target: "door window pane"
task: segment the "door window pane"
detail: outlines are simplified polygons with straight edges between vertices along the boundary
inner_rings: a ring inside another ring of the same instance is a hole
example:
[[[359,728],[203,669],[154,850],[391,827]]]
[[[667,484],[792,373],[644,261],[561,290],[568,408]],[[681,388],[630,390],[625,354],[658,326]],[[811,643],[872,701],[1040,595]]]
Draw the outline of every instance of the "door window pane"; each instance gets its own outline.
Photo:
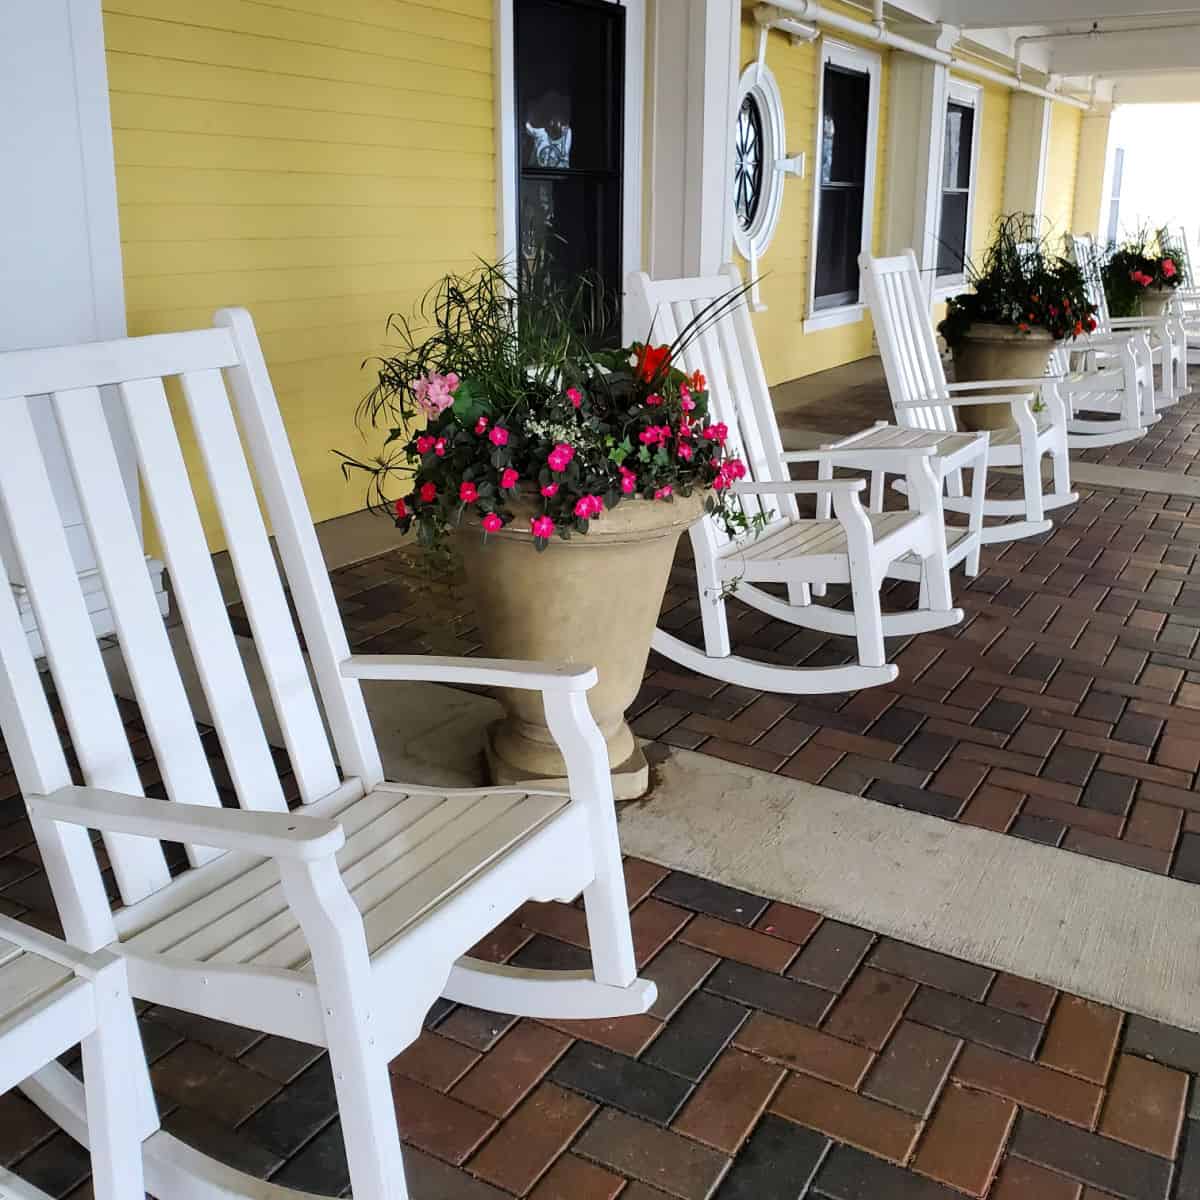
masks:
[[[814,289],[815,307],[824,308],[858,302],[859,270],[857,261],[862,245],[870,89],[870,75],[827,63],[824,70],[818,231]]]
[[[567,287],[586,279],[604,299],[599,342],[616,342],[620,332],[623,155],[625,7],[602,0],[513,0],[516,50],[515,75],[518,164],[519,270]]]

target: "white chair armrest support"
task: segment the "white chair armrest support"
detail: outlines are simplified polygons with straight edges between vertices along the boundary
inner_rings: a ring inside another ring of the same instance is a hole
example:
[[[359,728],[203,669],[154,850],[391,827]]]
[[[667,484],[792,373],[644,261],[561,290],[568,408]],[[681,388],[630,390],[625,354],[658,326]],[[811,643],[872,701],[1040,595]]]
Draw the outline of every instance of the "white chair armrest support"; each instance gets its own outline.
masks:
[[[576,664],[527,661],[439,657],[416,655],[352,655],[340,664],[342,677],[377,680],[434,682],[455,685],[493,686],[547,692],[585,692],[597,683],[598,676],[595,667]]]
[[[947,383],[949,393],[962,392],[976,392],[999,387],[1020,387],[1039,388],[1048,382],[1057,382],[1062,380],[1062,375],[1049,374],[1036,378],[1020,378],[973,381],[967,381],[960,383]]]
[[[866,483],[863,479],[842,480],[744,482],[735,484],[732,489],[735,494],[744,495],[766,494],[783,495],[834,493],[856,493],[864,489]]]
[[[224,808],[153,799],[87,787],[68,786],[46,795],[27,796],[31,817],[83,826],[97,830],[201,845],[277,858],[309,861],[329,858],[341,848],[345,839],[340,823],[299,813]]]

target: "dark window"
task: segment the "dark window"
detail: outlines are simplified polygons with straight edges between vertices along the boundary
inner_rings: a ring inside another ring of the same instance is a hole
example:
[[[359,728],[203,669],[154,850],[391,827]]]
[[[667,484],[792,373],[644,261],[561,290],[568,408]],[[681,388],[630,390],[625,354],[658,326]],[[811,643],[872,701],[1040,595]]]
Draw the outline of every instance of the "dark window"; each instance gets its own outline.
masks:
[[[865,72],[853,71],[828,63],[824,67],[820,171],[820,190],[814,295],[817,310],[859,301],[859,269],[857,260],[862,248],[868,122],[870,99],[870,76]]]
[[[735,137],[735,167],[734,182],[736,215],[742,229],[747,232],[751,229],[758,214],[762,198],[764,171],[763,157],[764,153],[763,120],[757,99],[752,93],[745,96],[739,109]]]
[[[620,301],[622,277],[622,194],[625,7],[605,0],[514,0],[516,113],[518,157],[519,270],[568,286],[587,279],[604,305],[598,321],[601,342],[615,343],[620,338]]]
[[[964,272],[968,246],[968,227],[975,110],[972,106],[950,101],[947,110],[941,196],[941,210],[937,270],[938,275],[958,275]]]

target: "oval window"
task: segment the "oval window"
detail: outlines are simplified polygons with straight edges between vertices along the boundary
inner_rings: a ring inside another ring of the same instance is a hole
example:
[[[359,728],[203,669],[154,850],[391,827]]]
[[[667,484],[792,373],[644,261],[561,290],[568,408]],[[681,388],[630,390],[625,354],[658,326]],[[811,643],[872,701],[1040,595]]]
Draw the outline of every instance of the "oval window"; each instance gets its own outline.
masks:
[[[754,63],[741,76],[735,122],[732,197],[734,212],[734,239],[740,254],[748,259],[761,257],[767,249],[779,220],[783,191],[783,176],[775,164],[786,155],[783,108],[778,86],[769,68]]]

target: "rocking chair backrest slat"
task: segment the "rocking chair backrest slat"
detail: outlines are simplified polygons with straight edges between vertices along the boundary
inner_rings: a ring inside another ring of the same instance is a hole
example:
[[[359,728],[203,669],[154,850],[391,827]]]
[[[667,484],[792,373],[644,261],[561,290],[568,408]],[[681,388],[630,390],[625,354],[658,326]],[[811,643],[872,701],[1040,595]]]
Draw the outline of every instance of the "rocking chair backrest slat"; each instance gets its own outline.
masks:
[[[1084,276],[1085,291],[1089,300],[1097,310],[1097,321],[1102,332],[1109,330],[1111,317],[1102,278],[1099,260],[1094,240],[1090,234],[1074,234],[1069,238],[1073,260]]]
[[[223,328],[90,345],[0,355],[0,396],[9,442],[0,461],[0,496],[84,781],[91,786],[142,795],[138,773],[74,568],[29,407],[50,395],[128,670],[169,800],[216,805],[221,800],[153,591],[97,389],[115,384],[128,420],[146,499],[156,527],[191,654],[239,803],[244,809],[286,809],[278,773],[212,563],[163,379],[180,376],[190,422],[222,524],[266,681],[302,796],[307,803],[335,791],[340,781],[255,491],[257,483],[266,501],[322,694],[335,696],[329,717],[343,771],[369,787],[381,774],[357,682],[338,678],[338,664],[349,654],[331,588],[249,315],[230,309],[218,315]],[[23,791],[33,794],[63,786],[71,777],[8,589],[0,600],[0,723]],[[104,839],[124,903],[132,904],[170,882],[162,849],[149,839],[118,836]],[[93,857],[86,871],[75,848],[59,855],[69,888],[56,887],[60,906],[93,904],[100,880]],[[39,844],[55,851],[65,834],[56,827],[39,833]],[[236,420],[221,371],[228,371],[238,407]],[[188,848],[194,866],[215,852]],[[346,714],[359,712],[362,725],[349,729]]]
[[[744,459],[751,480],[787,480],[790,474],[782,458],[782,446],[745,296],[717,319],[706,318],[702,333],[689,344],[677,365],[688,372],[701,371],[707,378],[712,420],[728,425],[730,447]],[[634,277],[631,292],[634,303],[643,306],[636,319],[644,320],[653,342],[671,343],[680,331],[714,304],[742,286],[736,267],[727,266],[719,276],[655,281],[643,273]],[[771,496],[762,501],[747,495],[740,502],[748,517],[764,513],[778,520],[795,519],[798,510],[792,496]],[[715,550],[729,541],[728,535],[713,522],[704,523]]]
[[[946,380],[926,296],[913,251],[881,259],[863,253],[859,261],[864,290],[871,310],[889,389],[894,404],[948,396]],[[929,430],[953,431],[957,428],[951,405],[931,403],[917,407],[896,409],[898,425]]]
[[[218,807],[220,800],[171,650],[144,558],[140,537],[127,501],[124,485],[97,387],[54,393],[52,402],[81,506],[140,710],[169,795],[181,801]],[[194,865],[208,857],[189,849]]]
[[[286,805],[209,553],[162,380],[152,379],[122,383],[119,388],[135,446],[144,490],[162,543],[163,555],[202,685],[234,785],[244,807],[283,811]]]
[[[29,400],[20,395],[0,403],[0,417],[5,429],[5,451],[0,457],[0,498],[62,706],[80,768],[88,785],[142,796],[142,786],[89,617],[29,409]],[[124,835],[105,836],[105,845],[123,896],[140,898],[164,885],[170,879],[162,849],[153,842]],[[42,767],[44,774],[55,774],[49,762]],[[23,790],[30,785],[19,778]],[[24,712],[15,713],[24,723]],[[38,739],[41,752],[47,747]]]
[[[191,420],[210,481],[259,656],[303,801],[308,803],[332,792],[340,783],[298,641],[221,374],[214,370],[184,374],[182,382]]]
[[[1180,224],[1176,234],[1178,248],[1182,252],[1184,260],[1183,264],[1183,287],[1187,290],[1192,290],[1196,287],[1194,268],[1190,246],[1190,240],[1187,233],[1186,225]]]

